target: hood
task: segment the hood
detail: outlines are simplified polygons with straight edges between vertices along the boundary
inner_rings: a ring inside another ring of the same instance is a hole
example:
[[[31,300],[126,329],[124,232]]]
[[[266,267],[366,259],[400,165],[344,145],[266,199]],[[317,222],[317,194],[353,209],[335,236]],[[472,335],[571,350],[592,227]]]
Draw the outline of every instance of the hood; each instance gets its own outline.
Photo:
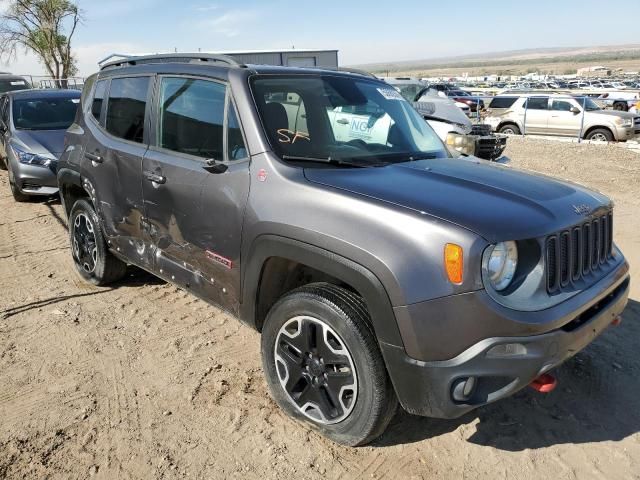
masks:
[[[48,154],[52,155],[57,159],[61,156],[63,149],[66,130],[62,129],[60,130],[15,130],[13,133],[13,141],[17,141],[16,143],[20,144],[29,152],[39,154]]]
[[[449,122],[459,125],[467,131],[471,131],[471,122],[467,116],[462,111],[452,100],[434,95],[423,95],[414,105],[418,111],[426,118]]]
[[[619,117],[624,119],[635,118],[637,115],[630,112],[619,111],[615,110],[598,110],[594,111],[590,111],[585,113],[590,114],[605,115],[615,117]]]
[[[559,181],[546,176],[528,173],[471,157],[464,159],[448,159],[424,160],[374,168],[350,169],[305,169],[305,176],[311,182],[365,196],[396,205],[459,225],[480,235],[490,242],[527,239],[543,236],[581,222],[583,218],[596,210],[610,207],[610,200],[603,195],[575,184]]]

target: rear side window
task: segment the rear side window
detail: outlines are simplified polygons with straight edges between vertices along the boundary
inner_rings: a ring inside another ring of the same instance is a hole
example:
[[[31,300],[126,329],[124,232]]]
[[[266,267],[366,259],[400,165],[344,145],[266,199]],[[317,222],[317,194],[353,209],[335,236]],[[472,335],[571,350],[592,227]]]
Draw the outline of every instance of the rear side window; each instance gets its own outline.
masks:
[[[161,80],[159,114],[159,130],[158,135],[160,147],[174,151],[204,158],[224,160],[224,150],[223,133],[226,86],[215,82],[195,79],[166,77]]]
[[[149,77],[133,77],[112,79],[109,93],[106,120],[106,128],[108,132],[117,137],[137,143],[143,143],[145,111],[149,84]]]
[[[504,108],[510,108],[514,104],[518,97],[494,97],[490,103],[489,108],[499,109]]]
[[[91,113],[94,118],[100,123],[101,119],[102,106],[104,101],[106,90],[107,80],[102,80],[97,82],[94,95],[92,102],[91,109]]]
[[[524,103],[524,108],[532,110],[548,110],[548,97],[531,97]]]

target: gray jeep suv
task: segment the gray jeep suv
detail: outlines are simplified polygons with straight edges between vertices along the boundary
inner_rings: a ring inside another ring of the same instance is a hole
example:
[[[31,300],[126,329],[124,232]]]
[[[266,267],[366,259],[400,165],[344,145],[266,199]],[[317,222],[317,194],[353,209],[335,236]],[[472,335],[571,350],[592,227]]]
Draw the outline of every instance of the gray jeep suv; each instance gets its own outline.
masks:
[[[350,446],[368,443],[383,432],[399,403],[412,414],[452,419],[531,384],[543,392],[554,387],[548,371],[581,350],[608,326],[617,322],[626,304],[629,286],[628,264],[612,241],[612,201],[580,186],[471,158],[452,158],[429,126],[392,86],[364,75],[312,69],[241,65],[224,56],[179,54],[166,56],[133,57],[106,65],[86,83],[75,122],[68,131],[57,174],[76,269],[85,280],[99,286],[122,278],[127,264],[138,266],[232,313],[261,334],[263,368],[273,398],[291,416],[307,422],[333,440]]]

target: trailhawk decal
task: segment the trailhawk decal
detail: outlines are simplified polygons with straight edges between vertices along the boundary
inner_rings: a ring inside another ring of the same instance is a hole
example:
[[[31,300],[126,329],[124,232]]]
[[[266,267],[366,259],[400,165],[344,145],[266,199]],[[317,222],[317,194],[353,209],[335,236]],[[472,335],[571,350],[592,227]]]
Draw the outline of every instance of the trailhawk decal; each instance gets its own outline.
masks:
[[[214,252],[208,250],[205,252],[207,259],[208,259],[222,265],[226,268],[228,269],[232,269],[233,268],[233,264],[232,260],[226,258]]]

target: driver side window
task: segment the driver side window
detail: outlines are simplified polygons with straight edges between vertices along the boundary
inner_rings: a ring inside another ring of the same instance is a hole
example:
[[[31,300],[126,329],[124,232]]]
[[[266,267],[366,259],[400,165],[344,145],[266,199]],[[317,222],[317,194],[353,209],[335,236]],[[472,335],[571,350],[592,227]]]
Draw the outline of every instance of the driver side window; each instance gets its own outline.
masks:
[[[569,112],[574,105],[568,101],[558,100],[553,100],[552,103],[551,109],[554,111],[564,111]]]

